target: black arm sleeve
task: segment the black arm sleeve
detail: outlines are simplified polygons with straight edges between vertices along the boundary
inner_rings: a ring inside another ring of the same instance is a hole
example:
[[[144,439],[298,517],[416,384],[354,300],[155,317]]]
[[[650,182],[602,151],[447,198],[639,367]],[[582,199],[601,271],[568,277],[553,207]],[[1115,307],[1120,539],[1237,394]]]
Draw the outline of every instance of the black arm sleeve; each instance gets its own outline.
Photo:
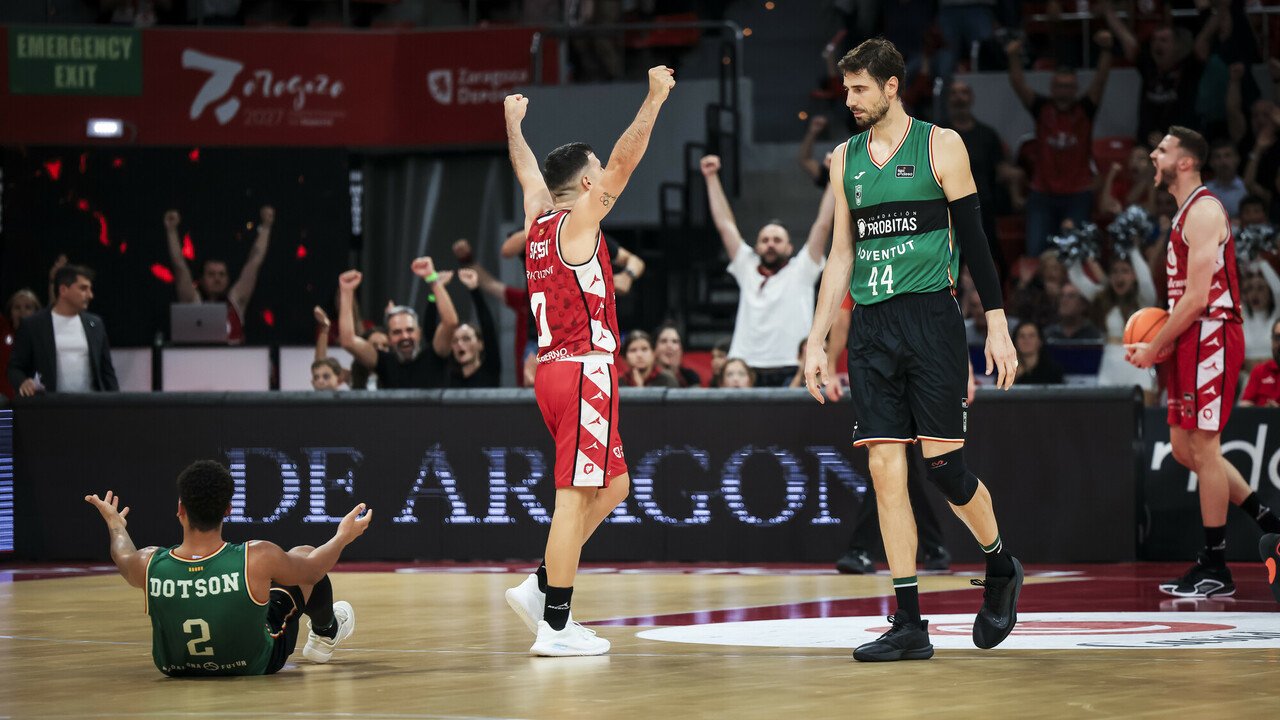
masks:
[[[948,203],[952,226],[964,263],[968,266],[984,310],[988,311],[1003,308],[1003,297],[1000,283],[982,223],[978,194],[974,193]]]

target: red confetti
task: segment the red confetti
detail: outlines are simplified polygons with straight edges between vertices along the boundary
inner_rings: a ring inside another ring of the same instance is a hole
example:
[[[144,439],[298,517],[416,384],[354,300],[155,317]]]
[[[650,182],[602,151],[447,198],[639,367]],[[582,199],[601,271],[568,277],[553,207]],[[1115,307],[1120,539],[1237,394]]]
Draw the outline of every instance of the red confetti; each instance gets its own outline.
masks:
[[[107,221],[101,212],[94,211],[93,215],[99,224],[99,243],[105,246],[110,246],[108,227]]]
[[[189,160],[194,163],[199,162],[200,158],[200,148],[193,148],[188,155]]]
[[[79,210],[84,211],[89,211],[89,202],[85,199],[79,199],[77,202],[77,206]]]
[[[269,309],[265,309],[262,313],[262,316],[264,323],[270,327],[274,327],[275,319],[273,311]]]
[[[128,251],[127,250],[127,242],[122,242],[119,246],[119,250],[121,254],[123,254]]]
[[[59,180],[62,168],[62,163],[60,159],[57,160],[47,161],[44,164],[45,169],[54,182]]]
[[[303,245],[297,245],[296,255],[297,259],[305,259],[308,254],[307,248]]]
[[[124,164],[124,160],[120,157],[113,158],[112,164],[114,168],[121,168]]]
[[[166,266],[160,263],[156,263],[151,266],[151,271],[154,276],[161,281],[168,284],[172,284],[174,281],[174,277],[172,271]]]
[[[188,232],[183,238],[182,253],[184,258],[189,261],[193,261],[195,257],[194,245]]]

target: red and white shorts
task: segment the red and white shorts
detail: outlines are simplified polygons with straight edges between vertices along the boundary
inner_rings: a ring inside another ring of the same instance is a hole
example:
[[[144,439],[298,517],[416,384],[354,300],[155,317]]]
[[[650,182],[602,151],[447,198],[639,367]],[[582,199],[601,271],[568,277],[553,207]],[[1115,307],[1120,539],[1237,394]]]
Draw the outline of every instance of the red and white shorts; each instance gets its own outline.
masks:
[[[1199,320],[1178,338],[1172,355],[1161,367],[1168,393],[1168,425],[1189,430],[1202,430],[1219,433],[1224,429],[1233,407],[1240,373],[1244,359],[1244,342],[1242,324],[1218,320]]]
[[[617,370],[607,357],[597,360],[589,356],[581,359],[546,362],[539,365],[535,383],[535,396],[545,422],[556,443],[554,478],[556,488],[583,487],[607,487],[611,479],[628,473],[618,429],[618,381]]]

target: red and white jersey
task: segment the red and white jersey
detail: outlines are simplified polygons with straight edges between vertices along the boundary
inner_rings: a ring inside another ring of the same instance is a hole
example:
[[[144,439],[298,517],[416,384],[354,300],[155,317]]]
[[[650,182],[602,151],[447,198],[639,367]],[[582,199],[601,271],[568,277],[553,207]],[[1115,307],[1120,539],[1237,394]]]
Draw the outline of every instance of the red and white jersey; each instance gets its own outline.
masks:
[[[1234,240],[1228,215],[1217,198],[1203,184],[1191,194],[1173,217],[1167,253],[1168,310],[1172,311],[1177,301],[1184,295],[1187,283],[1189,245],[1183,234],[1183,226],[1186,214],[1190,207],[1198,201],[1212,202],[1221,214],[1226,233],[1226,240],[1219,245],[1210,286],[1207,306],[1198,319],[1205,320],[1220,320],[1239,323],[1242,318],[1236,255]]]
[[[560,232],[569,215],[568,210],[555,210],[544,214],[531,225],[526,241],[526,272],[531,309],[536,324],[540,363],[568,359],[601,352],[617,353],[619,336],[612,267],[606,246],[598,233],[596,251],[591,259],[582,265],[573,266],[564,261],[560,252]]]

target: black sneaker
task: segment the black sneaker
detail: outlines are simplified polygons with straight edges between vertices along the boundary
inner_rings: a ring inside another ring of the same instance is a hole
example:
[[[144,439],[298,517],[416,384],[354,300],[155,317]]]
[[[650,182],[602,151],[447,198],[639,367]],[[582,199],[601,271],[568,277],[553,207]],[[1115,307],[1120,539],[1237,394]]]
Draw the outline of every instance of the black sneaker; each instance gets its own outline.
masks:
[[[1017,618],[1017,605],[1024,578],[1024,572],[1021,563],[1015,558],[1011,558],[1015,573],[1012,577],[987,576],[984,580],[971,580],[972,585],[984,587],[983,604],[978,613],[973,626],[973,642],[978,648],[989,649],[996,647],[1010,634],[1016,624]]]
[[[932,658],[934,651],[928,636],[928,620],[922,620],[915,622],[897,620],[894,615],[886,617],[893,626],[876,640],[862,645],[853,651],[853,659],[864,662],[882,662],[904,660],[920,660]]]
[[[1267,569],[1268,581],[1271,591],[1277,602],[1280,602],[1280,534],[1271,533],[1262,535],[1259,544],[1259,553]]]
[[[868,552],[860,549],[847,551],[836,563],[836,569],[843,574],[875,574],[875,566]]]
[[[933,547],[926,547],[923,552],[922,563],[923,570],[938,571],[946,571],[950,569],[951,556],[944,546],[935,546]]]
[[[1224,597],[1233,595],[1236,589],[1230,572],[1226,566],[1214,567],[1205,564],[1199,559],[1182,577],[1159,584],[1159,588],[1162,592],[1176,597],[1193,598]]]

